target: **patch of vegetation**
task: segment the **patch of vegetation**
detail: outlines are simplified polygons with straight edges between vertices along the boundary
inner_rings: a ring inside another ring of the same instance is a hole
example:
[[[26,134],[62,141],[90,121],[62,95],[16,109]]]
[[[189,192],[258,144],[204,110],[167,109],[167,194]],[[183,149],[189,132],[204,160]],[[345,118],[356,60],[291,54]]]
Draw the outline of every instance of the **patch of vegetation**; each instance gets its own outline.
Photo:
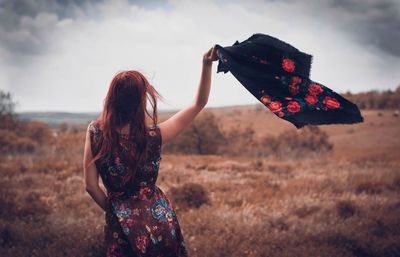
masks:
[[[189,208],[198,208],[205,204],[210,203],[207,191],[205,189],[202,185],[195,183],[186,183],[179,187],[172,187],[170,190],[170,194],[173,202],[177,205],[178,209],[183,209],[185,210]]]

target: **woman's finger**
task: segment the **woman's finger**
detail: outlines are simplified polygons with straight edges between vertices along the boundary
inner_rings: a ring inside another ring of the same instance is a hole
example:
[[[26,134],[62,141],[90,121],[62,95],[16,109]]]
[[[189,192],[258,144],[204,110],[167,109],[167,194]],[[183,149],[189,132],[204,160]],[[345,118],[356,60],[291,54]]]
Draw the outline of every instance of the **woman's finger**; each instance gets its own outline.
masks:
[[[211,48],[207,51],[206,56],[209,57],[213,49],[214,48]]]
[[[218,56],[217,52],[218,52],[216,47],[215,46],[212,48],[211,57],[211,58],[213,61],[218,60]]]

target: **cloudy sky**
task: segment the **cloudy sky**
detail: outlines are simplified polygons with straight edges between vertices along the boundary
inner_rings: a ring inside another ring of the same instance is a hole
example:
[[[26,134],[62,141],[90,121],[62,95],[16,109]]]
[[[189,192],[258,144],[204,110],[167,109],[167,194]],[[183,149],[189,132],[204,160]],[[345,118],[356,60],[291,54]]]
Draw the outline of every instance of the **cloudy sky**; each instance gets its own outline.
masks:
[[[215,44],[226,46],[232,45],[236,40],[243,41],[255,33],[265,33],[279,38],[314,56],[311,78],[339,92],[357,92],[374,89],[382,90],[397,87],[400,83],[400,0],[307,0],[303,1],[287,0],[256,0],[252,1],[226,0],[185,1],[181,0],[159,1],[142,1],[117,0],[113,1],[45,0],[0,0],[0,89],[11,92],[18,103],[17,111],[100,111],[111,79],[119,70],[134,69],[142,71],[168,102],[159,104],[162,110],[183,108],[194,100],[200,75],[202,54]],[[230,74],[216,73],[216,62],[213,68],[213,82],[208,107],[258,103],[256,99],[241,86]]]

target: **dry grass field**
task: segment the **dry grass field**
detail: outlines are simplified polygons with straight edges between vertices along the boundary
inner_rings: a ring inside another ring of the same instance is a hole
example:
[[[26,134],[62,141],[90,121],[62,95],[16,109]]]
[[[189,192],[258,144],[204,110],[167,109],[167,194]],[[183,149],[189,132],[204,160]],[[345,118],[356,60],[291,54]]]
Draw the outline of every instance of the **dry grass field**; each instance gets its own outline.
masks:
[[[308,154],[299,157],[271,156],[261,157],[214,155],[186,155],[163,153],[157,184],[172,199],[191,257],[294,256],[394,257],[400,255],[400,117],[393,115],[393,111],[365,110],[363,114],[365,123],[352,125],[325,125],[319,127],[328,135],[333,147],[332,152]],[[32,154],[4,155],[0,161],[0,256],[20,257],[25,256],[55,257],[62,256],[103,256],[103,238],[104,214],[84,190],[83,175],[81,166],[84,137],[84,132],[60,134],[54,142]],[[296,130],[291,124],[279,119],[258,106],[239,106],[235,107],[206,109],[214,113],[224,133],[235,127],[244,128],[249,125],[254,129],[256,139],[266,136],[275,136],[285,131]],[[203,190],[193,190],[198,187]]]

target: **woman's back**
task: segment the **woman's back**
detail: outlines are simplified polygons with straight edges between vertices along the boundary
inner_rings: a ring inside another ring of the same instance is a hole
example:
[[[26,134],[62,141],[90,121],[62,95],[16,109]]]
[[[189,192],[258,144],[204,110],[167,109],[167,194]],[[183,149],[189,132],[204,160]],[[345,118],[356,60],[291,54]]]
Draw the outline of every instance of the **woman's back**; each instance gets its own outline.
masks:
[[[162,140],[159,126],[146,128],[147,143],[147,149],[148,155],[143,165],[138,167],[134,180],[127,180],[131,171],[128,164],[124,162],[122,157],[115,151],[112,155],[112,159],[105,160],[101,159],[96,162],[96,166],[110,197],[125,198],[135,193],[139,192],[140,188],[146,187],[153,188],[157,180],[159,166],[161,159],[161,148]],[[97,152],[96,145],[102,135],[100,127],[93,121],[88,125],[91,133],[91,142],[92,152]],[[122,148],[122,151],[131,151],[134,155],[135,146],[127,134],[119,134],[119,143]]]
[[[138,167],[135,176],[132,180],[126,179],[131,171],[128,166],[116,152],[110,155],[109,159],[102,158],[96,161],[96,167],[107,190],[107,194],[110,201],[110,208],[106,212],[105,239],[107,251],[107,256],[187,256],[187,250],[175,212],[171,203],[164,193],[156,184],[161,158],[161,147],[162,141],[161,132],[158,126],[146,128],[146,135],[148,140],[147,153],[147,158],[142,165]],[[102,137],[100,126],[93,121],[89,125],[92,151],[97,152],[96,144]],[[119,143],[123,151],[134,151],[135,147],[128,135],[119,134]]]

